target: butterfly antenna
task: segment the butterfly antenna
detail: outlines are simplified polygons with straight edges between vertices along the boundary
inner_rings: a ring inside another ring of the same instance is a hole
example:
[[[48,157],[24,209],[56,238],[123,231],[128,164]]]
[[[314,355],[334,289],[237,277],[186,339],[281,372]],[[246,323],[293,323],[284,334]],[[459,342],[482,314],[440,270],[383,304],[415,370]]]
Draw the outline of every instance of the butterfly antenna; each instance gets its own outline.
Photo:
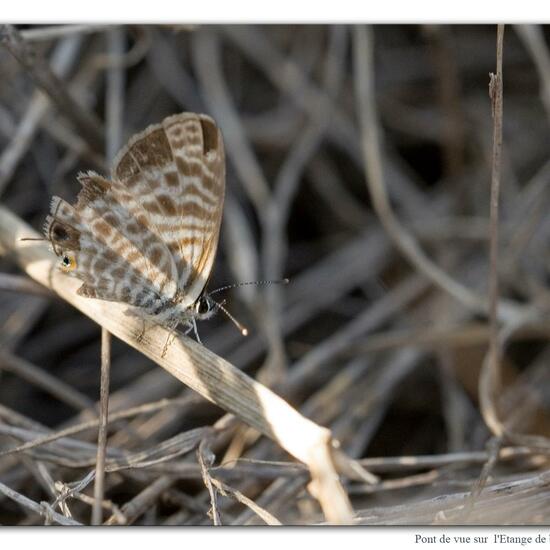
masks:
[[[239,330],[243,336],[247,336],[248,334],[248,329],[241,324],[222,304],[213,300],[212,300],[216,305],[235,325]]]
[[[285,278],[281,280],[268,280],[258,281],[242,282],[234,284],[223,286],[216,289],[208,293],[210,296],[225,290],[251,285],[258,286],[268,285],[275,284],[289,284],[289,278]]]
[[[18,239],[21,241],[43,241],[48,240],[44,237],[40,237],[42,238],[24,238]]]

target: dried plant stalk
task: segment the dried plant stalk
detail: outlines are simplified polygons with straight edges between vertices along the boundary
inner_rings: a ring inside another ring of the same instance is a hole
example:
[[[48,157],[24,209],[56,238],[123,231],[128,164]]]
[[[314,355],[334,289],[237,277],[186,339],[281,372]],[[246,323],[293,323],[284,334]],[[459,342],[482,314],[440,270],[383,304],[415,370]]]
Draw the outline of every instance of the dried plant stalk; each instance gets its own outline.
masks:
[[[337,477],[333,455],[331,432],[304,417],[280,397],[201,345],[184,336],[177,336],[162,356],[168,332],[160,326],[149,327],[140,343],[138,337],[142,330],[142,323],[139,318],[125,315],[126,305],[80,297],[75,293],[81,282],[62,274],[54,265],[55,257],[50,251],[46,242],[26,241],[21,239],[39,237],[36,232],[6,208],[0,206],[0,249],[13,253],[15,259],[31,278],[53,290],[61,297],[120,339],[144,354],[182,382],[212,402],[236,416],[263,434],[277,442],[282,448],[309,467],[313,480],[312,486],[328,521],[336,523],[351,523],[352,511],[348,498]]]

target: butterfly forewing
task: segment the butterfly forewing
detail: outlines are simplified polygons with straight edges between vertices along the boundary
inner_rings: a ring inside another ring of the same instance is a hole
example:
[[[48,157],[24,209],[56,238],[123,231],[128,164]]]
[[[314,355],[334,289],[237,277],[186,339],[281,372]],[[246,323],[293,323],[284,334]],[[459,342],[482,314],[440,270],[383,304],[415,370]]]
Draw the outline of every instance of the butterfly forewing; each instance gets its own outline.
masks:
[[[183,113],[168,118],[133,137],[117,157],[113,169],[113,187],[115,194],[128,195],[137,202],[155,232],[171,252],[177,271],[177,288],[183,307],[194,303],[201,294],[208,279],[216,252],[223,207],[225,184],[225,164],[223,142],[220,132],[211,118],[191,113]]]

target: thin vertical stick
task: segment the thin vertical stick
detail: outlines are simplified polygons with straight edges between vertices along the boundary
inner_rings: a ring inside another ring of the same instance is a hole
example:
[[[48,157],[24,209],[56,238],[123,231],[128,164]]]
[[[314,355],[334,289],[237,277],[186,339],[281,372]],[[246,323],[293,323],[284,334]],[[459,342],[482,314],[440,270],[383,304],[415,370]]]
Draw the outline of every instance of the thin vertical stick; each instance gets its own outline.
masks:
[[[481,409],[485,422],[494,434],[498,436],[502,435],[503,427],[497,416],[495,408],[495,398],[498,394],[501,384],[499,367],[500,361],[500,349],[498,343],[498,324],[497,313],[499,289],[498,272],[499,216],[499,206],[501,163],[502,135],[503,102],[502,81],[502,68],[504,25],[498,25],[497,35],[496,74],[490,75],[489,93],[492,105],[493,121],[493,139],[492,170],[490,204],[490,234],[489,253],[490,257],[489,276],[489,323],[490,327],[488,364],[486,369],[487,377],[480,381],[480,390]]]
[[[361,136],[366,182],[374,208],[385,230],[394,243],[414,267],[436,285],[452,296],[466,307],[476,312],[486,314],[488,310],[487,300],[470,289],[444,271],[429,258],[413,236],[402,225],[393,210],[388,195],[384,174],[377,116],[377,108],[375,99],[373,34],[371,29],[361,25],[353,27],[354,35],[353,49],[355,78],[355,89]],[[509,302],[502,302],[496,311],[502,320],[508,321],[517,320],[521,314],[515,306],[510,307]]]
[[[98,434],[98,444],[96,466],[96,474],[94,488],[94,504],[92,510],[92,525],[100,525],[103,520],[103,511],[102,504],[104,493],[105,458],[107,441],[109,388],[111,359],[111,334],[102,326],[101,347],[100,412],[100,420]],[[106,156],[110,161],[114,157],[122,139],[123,94],[124,90],[124,74],[122,68],[115,65],[107,72],[107,81],[106,115],[107,123]],[[124,41],[124,32],[117,27],[107,34],[110,55],[116,57],[123,55]]]
[[[102,503],[104,491],[105,460],[107,439],[108,417],[109,383],[110,379],[111,347],[111,334],[104,328],[102,328],[101,349],[101,371],[100,394],[100,419],[98,434],[98,443],[96,463],[96,472],[94,488],[94,502],[92,510],[92,525],[101,525],[103,518]]]

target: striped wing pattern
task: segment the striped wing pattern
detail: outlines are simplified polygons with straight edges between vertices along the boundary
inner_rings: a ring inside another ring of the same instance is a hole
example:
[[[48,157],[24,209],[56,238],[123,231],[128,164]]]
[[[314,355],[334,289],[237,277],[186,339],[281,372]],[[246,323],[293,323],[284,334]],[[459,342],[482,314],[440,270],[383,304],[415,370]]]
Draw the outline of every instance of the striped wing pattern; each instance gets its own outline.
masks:
[[[133,137],[115,160],[112,176],[114,192],[121,202],[134,201],[147,216],[152,228],[170,250],[176,266],[178,277],[177,289],[184,306],[189,306],[197,300],[208,280],[216,252],[223,207],[225,187],[225,161],[223,143],[220,131],[210,117],[188,113],[173,116]]]
[[[74,206],[57,197],[52,199],[51,213],[46,222],[45,233],[58,255],[73,262],[68,273],[84,281],[78,292],[82,295],[107,300],[124,302],[143,309],[146,314],[171,321],[174,309],[190,308],[200,296],[210,275],[216,251],[223,208],[225,173],[223,139],[213,120],[205,115],[182,113],[170,117],[132,137],[115,159],[111,182],[94,173],[82,174],[78,178],[83,187]]]
[[[83,296],[127,303],[134,306],[153,309],[166,301],[169,291],[169,278],[158,268],[147,270],[143,266],[151,263],[152,259],[159,255],[154,250],[163,250],[163,243],[146,234],[139,238],[131,233],[131,223],[125,223],[120,211],[108,199],[108,192],[82,205],[80,198],[76,206],[72,206],[56,196],[52,201],[52,215],[47,219],[46,232],[50,237],[57,253],[61,256],[71,258],[75,264],[67,273],[82,280],[84,284],[77,291]],[[109,183],[98,176],[81,176],[84,187],[80,197],[95,191],[98,181]],[[163,254],[164,262],[172,261],[167,250]],[[105,208],[105,203],[109,203],[109,209]]]

